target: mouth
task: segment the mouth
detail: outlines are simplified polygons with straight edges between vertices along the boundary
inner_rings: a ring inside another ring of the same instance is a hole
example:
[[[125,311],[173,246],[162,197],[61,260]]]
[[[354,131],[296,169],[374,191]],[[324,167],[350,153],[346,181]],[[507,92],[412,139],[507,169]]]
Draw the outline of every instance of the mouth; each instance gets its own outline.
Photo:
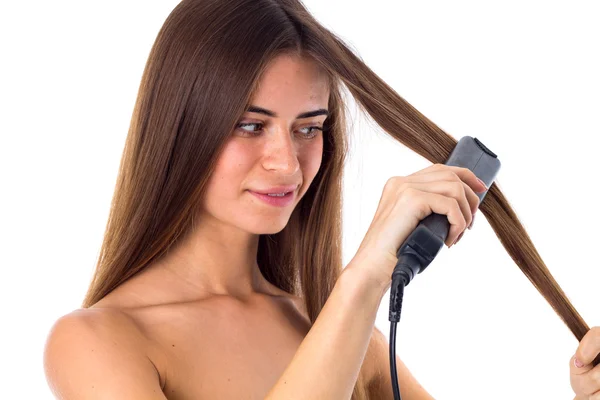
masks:
[[[295,193],[294,191],[287,192],[283,194],[263,194],[254,192],[249,190],[249,192],[267,204],[274,206],[283,207],[290,205],[294,201]]]

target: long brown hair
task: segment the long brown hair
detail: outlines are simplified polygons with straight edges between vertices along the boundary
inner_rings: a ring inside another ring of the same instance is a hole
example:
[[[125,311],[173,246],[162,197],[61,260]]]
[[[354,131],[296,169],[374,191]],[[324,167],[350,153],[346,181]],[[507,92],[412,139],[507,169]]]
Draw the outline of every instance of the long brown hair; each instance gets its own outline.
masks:
[[[194,216],[220,153],[247,105],[266,66],[277,55],[290,52],[312,58],[326,71],[330,79],[329,116],[325,122],[322,165],[310,187],[292,214],[287,226],[280,233],[260,236],[257,259],[261,271],[267,280],[281,289],[304,299],[311,324],[316,320],[342,270],[341,240],[342,174],[348,148],[342,88],[343,84],[360,105],[386,133],[433,163],[444,163],[457,142],[403,99],[350,50],[341,39],[318,23],[299,0],[182,0],[166,19],[151,50],[142,78],[121,162],[103,242],[94,275],[82,305],[88,308],[162,255],[192,229]],[[580,341],[589,329],[550,273],[522,225],[498,186],[494,184],[479,207],[507,252]],[[352,395],[353,400],[368,399],[365,377],[362,368]]]

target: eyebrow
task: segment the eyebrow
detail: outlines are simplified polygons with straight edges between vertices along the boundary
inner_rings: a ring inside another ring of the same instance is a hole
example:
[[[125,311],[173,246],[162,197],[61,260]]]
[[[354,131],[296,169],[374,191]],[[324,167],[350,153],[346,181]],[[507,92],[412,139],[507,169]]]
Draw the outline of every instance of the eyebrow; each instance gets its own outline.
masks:
[[[320,115],[324,115],[329,116],[329,112],[325,109],[319,109],[317,110],[301,113],[297,115],[296,119],[307,118],[316,116]],[[256,106],[250,105],[246,111],[249,112],[260,113],[272,117],[276,117],[278,116],[275,112]]]

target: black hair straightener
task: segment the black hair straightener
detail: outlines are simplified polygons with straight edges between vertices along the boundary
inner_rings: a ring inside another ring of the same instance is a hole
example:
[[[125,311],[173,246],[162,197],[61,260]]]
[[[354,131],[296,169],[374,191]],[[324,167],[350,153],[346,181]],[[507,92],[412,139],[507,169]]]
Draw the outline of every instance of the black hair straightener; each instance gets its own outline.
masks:
[[[390,331],[390,368],[394,399],[401,400],[397,376],[395,349],[396,333],[396,326],[400,318],[404,289],[416,275],[425,270],[435,257],[444,244],[449,232],[450,225],[446,215],[432,213],[420,222],[416,228],[407,238],[397,252],[398,261],[392,274],[389,311]],[[470,170],[490,188],[500,168],[501,164],[497,156],[476,138],[465,136],[459,140],[447,161],[444,165],[462,167]],[[477,193],[481,204],[487,192]]]

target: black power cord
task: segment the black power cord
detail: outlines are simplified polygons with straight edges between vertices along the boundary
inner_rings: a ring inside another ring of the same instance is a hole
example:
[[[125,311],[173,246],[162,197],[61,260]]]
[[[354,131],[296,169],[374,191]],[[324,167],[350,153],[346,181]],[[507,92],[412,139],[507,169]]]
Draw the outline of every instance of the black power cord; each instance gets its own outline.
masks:
[[[396,358],[395,351],[395,346],[392,346],[391,343],[395,343],[396,339],[396,331],[397,323],[394,322],[390,324],[390,346],[389,350],[390,360],[390,367],[392,379],[391,379],[394,398],[401,400],[401,397],[399,388],[399,384],[397,378]]]
[[[396,358],[395,349],[397,324],[400,319],[404,289],[416,274],[421,271],[421,264],[418,258],[410,253],[401,253],[398,258],[398,261],[392,275],[392,280],[390,296],[389,318],[390,324],[390,344],[389,348],[390,366],[392,387],[395,400],[401,400],[399,386],[397,376]]]

